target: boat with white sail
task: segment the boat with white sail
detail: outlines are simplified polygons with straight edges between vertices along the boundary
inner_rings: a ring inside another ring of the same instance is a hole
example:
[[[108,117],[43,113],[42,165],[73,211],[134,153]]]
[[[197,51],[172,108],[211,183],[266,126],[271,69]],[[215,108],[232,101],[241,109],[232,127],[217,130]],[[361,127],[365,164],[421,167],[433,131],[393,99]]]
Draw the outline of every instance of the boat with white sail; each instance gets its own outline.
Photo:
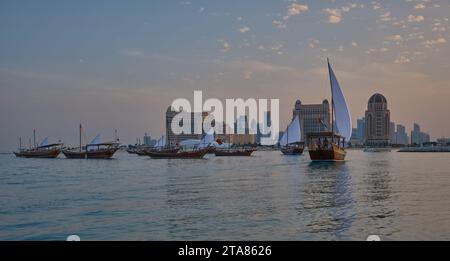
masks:
[[[329,60],[327,60],[331,88],[332,100],[332,122],[336,123],[332,124],[331,131],[327,132],[320,132],[310,133],[307,135],[308,139],[308,148],[311,160],[314,161],[345,161],[346,153],[345,147],[346,141],[350,140],[352,133],[352,124],[350,114],[346,100],[338,81],[330,64]],[[334,127],[336,125],[336,130]]]
[[[86,151],[85,147],[82,146],[82,126],[80,123],[79,128],[79,147],[75,148],[67,148],[62,150],[62,152],[66,158],[71,159],[82,159],[86,158]]]
[[[288,126],[280,141],[281,151],[284,155],[302,155],[304,150],[304,144],[302,141],[301,127],[299,117],[297,114]]]
[[[103,142],[102,143],[100,134],[98,134],[90,143],[86,145],[86,158],[91,159],[110,159],[119,148],[120,144],[120,143],[116,141],[107,142]]]
[[[21,138],[20,141],[19,151],[13,153],[17,156],[15,157],[36,158],[57,158],[60,153],[63,145],[64,144],[60,142],[56,143],[49,143],[48,137],[46,137],[38,146],[34,145],[34,147],[31,147],[31,144],[29,149],[23,149],[21,145]],[[33,130],[34,142],[35,145],[36,143],[36,132],[37,131]]]
[[[154,148],[150,150],[145,151],[147,155],[154,159],[201,159],[207,154],[209,149],[208,146],[204,147],[205,146],[199,146],[203,143],[200,141],[199,145],[196,145],[191,148],[184,147],[178,146],[174,148],[166,148],[166,140],[164,135],[158,141]]]

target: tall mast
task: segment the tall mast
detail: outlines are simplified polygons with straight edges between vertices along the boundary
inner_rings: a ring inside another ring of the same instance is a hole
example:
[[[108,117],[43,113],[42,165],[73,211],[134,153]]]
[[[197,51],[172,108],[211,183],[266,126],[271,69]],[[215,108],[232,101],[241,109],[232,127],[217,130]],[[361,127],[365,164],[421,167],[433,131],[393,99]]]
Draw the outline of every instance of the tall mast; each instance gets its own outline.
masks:
[[[20,136],[19,139],[19,151],[22,151],[22,141]]]
[[[81,153],[82,147],[82,143],[81,139],[83,138],[81,138],[82,126],[80,122],[79,129],[79,149]]]
[[[289,143],[289,126],[288,124],[286,131],[287,142],[286,147],[288,147]]]
[[[33,145],[35,149],[36,147],[36,132],[34,128],[33,130]]]
[[[334,105],[333,88],[331,76],[331,68],[329,60],[329,58],[327,58],[328,68],[329,72],[329,76],[331,91],[331,99],[332,115],[331,119],[332,131],[332,142],[334,142]]]

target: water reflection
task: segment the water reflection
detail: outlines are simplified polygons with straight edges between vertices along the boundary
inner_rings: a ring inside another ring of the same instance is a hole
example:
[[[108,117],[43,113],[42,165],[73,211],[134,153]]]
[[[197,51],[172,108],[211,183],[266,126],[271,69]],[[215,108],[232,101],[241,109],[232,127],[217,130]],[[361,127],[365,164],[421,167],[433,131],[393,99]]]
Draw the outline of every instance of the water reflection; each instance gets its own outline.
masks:
[[[382,153],[372,156],[371,160],[367,162],[366,173],[363,177],[363,181],[365,188],[363,196],[366,203],[367,209],[364,209],[364,216],[368,217],[370,225],[376,233],[381,235],[390,236],[390,232],[387,231],[395,228],[391,226],[394,222],[393,218],[396,214],[396,211],[393,207],[393,194],[391,186],[392,179],[390,171],[392,163],[388,153]]]
[[[323,236],[323,238],[330,238],[330,233],[336,239],[340,239],[346,236],[346,231],[351,227],[355,214],[353,207],[354,202],[350,188],[351,178],[349,167],[343,162],[312,162],[308,165],[307,180],[303,185],[305,196],[300,204],[299,210],[310,217],[304,232]]]

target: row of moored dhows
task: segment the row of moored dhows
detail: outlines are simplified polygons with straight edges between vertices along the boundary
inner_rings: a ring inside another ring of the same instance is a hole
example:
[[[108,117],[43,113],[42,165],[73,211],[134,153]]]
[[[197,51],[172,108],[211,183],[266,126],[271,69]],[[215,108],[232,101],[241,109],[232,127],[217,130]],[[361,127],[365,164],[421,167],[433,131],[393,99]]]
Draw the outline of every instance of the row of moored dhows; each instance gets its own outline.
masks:
[[[324,132],[308,133],[306,143],[312,161],[344,161],[346,156],[345,146],[346,140],[350,139],[352,132],[352,128],[351,119],[346,100],[329,61],[327,61],[330,81],[332,101],[332,107],[331,128],[318,119],[328,131]],[[166,140],[164,136],[160,138],[155,146],[138,146],[134,148],[130,148],[126,151],[142,156],[149,156],[156,159],[169,158],[202,158],[209,153],[213,153],[218,157],[245,156],[251,156],[255,149],[251,148],[241,148],[230,145],[217,147],[212,145],[214,141],[214,131],[208,133],[190,149],[187,149],[183,146],[170,147],[166,145]],[[106,159],[111,158],[118,149],[120,144],[117,142],[100,142],[100,137],[98,134],[91,143],[82,146],[81,136],[82,128],[80,123],[80,140],[79,147],[70,149],[64,148],[62,143],[48,144],[47,138],[39,146],[23,151],[21,145],[19,151],[14,153],[19,157],[56,158],[61,152],[68,158],[101,158]],[[289,124],[280,141],[281,151],[284,155],[302,155],[305,147],[305,142],[303,139],[301,122],[297,114]]]
[[[21,139],[20,140],[19,150],[13,153],[18,157],[31,158],[57,158],[61,152],[67,159],[110,159],[119,148],[120,143],[116,141],[108,142],[100,142],[100,133],[88,144],[82,146],[81,136],[82,128],[80,123],[80,140],[79,147],[73,148],[66,148],[63,143],[59,142],[57,143],[49,144],[47,136],[38,146],[31,147],[27,149],[26,148],[22,148]],[[36,139],[35,131],[33,131],[34,139]]]

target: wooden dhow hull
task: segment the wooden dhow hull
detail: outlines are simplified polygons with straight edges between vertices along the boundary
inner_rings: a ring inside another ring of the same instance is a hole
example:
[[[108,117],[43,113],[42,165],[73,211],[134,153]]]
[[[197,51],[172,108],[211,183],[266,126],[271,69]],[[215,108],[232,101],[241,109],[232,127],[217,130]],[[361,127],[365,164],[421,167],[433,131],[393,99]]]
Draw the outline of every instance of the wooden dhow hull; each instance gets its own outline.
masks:
[[[304,150],[304,148],[298,147],[284,147],[286,148],[281,148],[281,152],[285,155],[302,155]]]
[[[86,158],[86,151],[82,150],[83,151],[75,150],[62,150],[63,155],[67,158],[70,159],[82,159]]]
[[[206,149],[201,149],[203,150],[189,151],[180,151],[172,152],[165,150],[167,151],[147,151],[147,155],[151,157],[153,159],[201,159],[207,154],[208,150]]]
[[[109,149],[104,149],[91,151],[87,151],[86,154],[86,158],[91,159],[110,159],[118,149],[119,148],[113,148]]]
[[[54,149],[52,150],[36,150],[19,152],[15,152],[13,153],[17,156],[15,157],[34,158],[56,158],[61,153],[61,149]]]
[[[324,148],[321,149],[309,150],[309,154],[312,161],[344,161],[346,156],[346,151],[342,148],[339,147],[335,145],[332,146],[332,147],[328,149]]]

